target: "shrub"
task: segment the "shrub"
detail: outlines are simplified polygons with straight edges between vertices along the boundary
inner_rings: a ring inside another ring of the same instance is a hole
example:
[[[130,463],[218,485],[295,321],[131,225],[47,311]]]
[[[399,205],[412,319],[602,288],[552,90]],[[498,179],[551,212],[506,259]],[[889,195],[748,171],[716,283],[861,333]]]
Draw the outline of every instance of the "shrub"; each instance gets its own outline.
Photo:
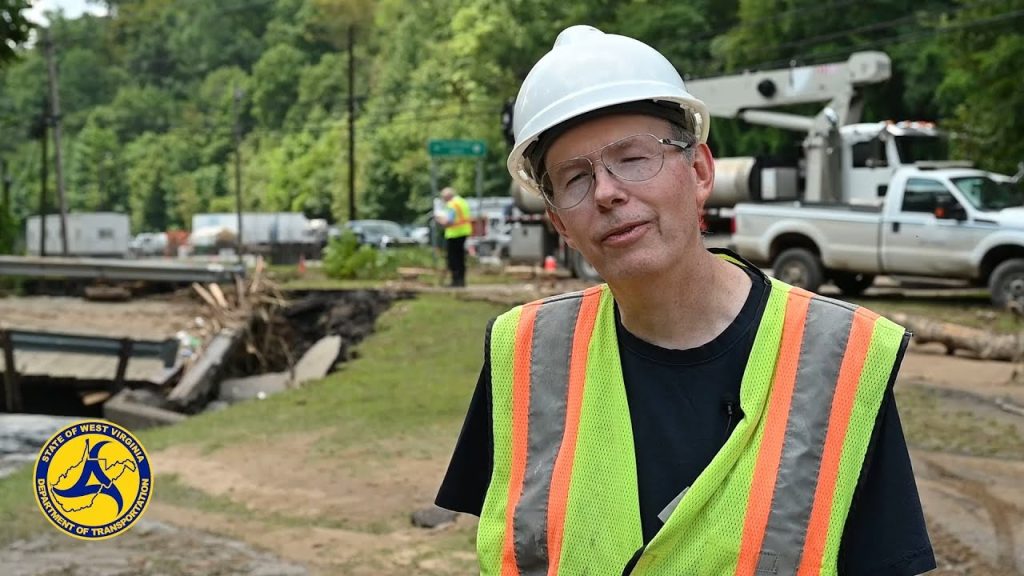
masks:
[[[323,270],[328,277],[338,279],[381,279],[397,277],[397,268],[407,266],[431,267],[434,261],[430,248],[424,247],[399,247],[384,249],[379,249],[369,245],[360,245],[352,232],[346,229],[339,237],[333,238],[325,249],[323,260]]]

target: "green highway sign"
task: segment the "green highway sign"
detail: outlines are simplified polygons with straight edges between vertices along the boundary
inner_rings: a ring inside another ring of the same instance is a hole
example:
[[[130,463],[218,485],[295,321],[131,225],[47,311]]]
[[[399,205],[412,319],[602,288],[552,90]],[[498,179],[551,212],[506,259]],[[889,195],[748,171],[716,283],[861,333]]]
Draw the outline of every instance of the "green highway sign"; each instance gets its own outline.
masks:
[[[486,143],[481,140],[435,140],[433,139],[428,141],[428,152],[430,156],[447,157],[483,157],[486,153]]]

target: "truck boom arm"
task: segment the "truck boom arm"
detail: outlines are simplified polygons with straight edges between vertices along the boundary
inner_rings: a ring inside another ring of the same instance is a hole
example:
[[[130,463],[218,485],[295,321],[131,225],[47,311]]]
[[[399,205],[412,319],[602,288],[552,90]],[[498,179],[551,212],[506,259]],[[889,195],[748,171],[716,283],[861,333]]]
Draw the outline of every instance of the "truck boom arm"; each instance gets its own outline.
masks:
[[[829,102],[837,97],[852,96],[858,87],[887,81],[891,74],[891,61],[886,53],[875,51],[854,52],[845,62],[762,71],[745,72],[741,74],[687,81],[686,85],[689,92],[706,103],[712,116],[734,118],[739,117],[741,111],[753,108],[769,108],[819,102]],[[841,110],[836,111],[842,120]]]
[[[747,122],[806,133],[803,145],[806,158],[806,190],[803,198],[809,201],[837,201],[840,197],[840,152],[838,127],[859,121],[862,105],[858,90],[862,86],[886,81],[891,76],[891,60],[885,53],[874,51],[854,52],[845,62],[762,71],[687,81],[687,89],[706,104],[712,116],[741,119]],[[763,109],[817,102],[829,103],[815,116],[809,117]]]

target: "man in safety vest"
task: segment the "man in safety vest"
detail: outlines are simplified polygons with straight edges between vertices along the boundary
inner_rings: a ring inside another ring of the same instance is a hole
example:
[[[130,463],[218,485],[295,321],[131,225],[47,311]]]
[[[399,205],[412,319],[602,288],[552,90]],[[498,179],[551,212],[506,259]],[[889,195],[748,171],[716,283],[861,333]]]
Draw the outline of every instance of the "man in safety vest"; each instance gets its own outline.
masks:
[[[437,498],[439,506],[480,516],[477,546],[482,575],[800,575],[889,576],[918,574],[936,567],[892,390],[908,339],[905,329],[863,308],[816,295],[769,278],[734,254],[704,248],[698,219],[714,183],[714,162],[706,142],[710,120],[704,103],[690,95],[670,62],[645,43],[576,25],[564,31],[522,84],[514,112],[515,143],[507,165],[516,183],[545,197],[553,226],[599,271],[607,284],[526,304],[497,317],[487,330],[486,359],[455,453]]]
[[[445,208],[440,213],[435,215],[435,220],[444,227],[444,232],[447,260],[447,266],[451,274],[451,287],[464,287],[466,270],[465,249],[466,239],[472,234],[472,223],[469,204],[449,186],[441,191],[441,197],[445,204]]]

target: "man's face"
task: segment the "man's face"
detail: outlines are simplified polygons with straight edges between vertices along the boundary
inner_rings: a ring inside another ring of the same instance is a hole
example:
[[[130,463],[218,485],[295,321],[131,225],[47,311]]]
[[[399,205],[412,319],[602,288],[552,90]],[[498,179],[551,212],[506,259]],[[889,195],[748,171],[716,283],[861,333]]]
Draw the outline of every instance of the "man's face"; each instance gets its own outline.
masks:
[[[570,209],[549,210],[552,222],[570,246],[580,251],[608,283],[633,280],[665,272],[677,265],[687,250],[703,249],[700,239],[699,211],[710,194],[714,178],[713,163],[709,149],[702,144],[695,147],[692,165],[682,151],[671,145],[663,145],[664,164],[660,172],[649,180],[641,182],[622,181],[607,171],[596,152],[606,145],[632,135],[651,134],[660,138],[673,138],[674,134],[666,120],[644,115],[617,115],[593,119],[569,130],[556,140],[545,155],[545,166],[552,167],[577,156],[588,156],[594,164],[595,182],[592,191],[582,203]]]

